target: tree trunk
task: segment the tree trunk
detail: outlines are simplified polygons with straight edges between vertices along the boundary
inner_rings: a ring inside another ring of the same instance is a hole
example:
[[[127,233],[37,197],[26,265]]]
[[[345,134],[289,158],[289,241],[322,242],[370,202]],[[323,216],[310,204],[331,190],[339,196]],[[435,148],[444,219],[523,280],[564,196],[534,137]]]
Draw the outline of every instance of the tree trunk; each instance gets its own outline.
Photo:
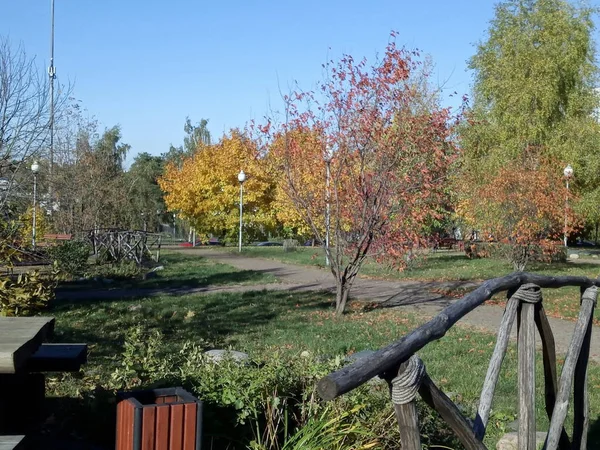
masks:
[[[336,277],[336,316],[341,316],[345,311],[351,284],[344,276]]]

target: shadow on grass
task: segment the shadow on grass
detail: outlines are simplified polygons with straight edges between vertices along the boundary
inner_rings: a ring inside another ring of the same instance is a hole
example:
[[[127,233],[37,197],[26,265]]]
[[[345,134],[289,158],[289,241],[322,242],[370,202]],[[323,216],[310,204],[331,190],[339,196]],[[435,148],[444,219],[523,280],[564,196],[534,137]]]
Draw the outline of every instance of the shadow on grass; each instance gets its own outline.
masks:
[[[67,300],[55,302],[50,312],[57,320],[55,340],[59,341],[88,343],[90,348],[90,359],[97,357],[113,358],[121,352],[126,333],[129,328],[141,324],[151,330],[156,328],[165,336],[165,352],[179,348],[182,342],[189,341],[215,347],[236,344],[234,336],[259,334],[269,323],[297,309],[310,310],[327,308],[332,305],[326,300],[326,293],[306,292],[270,291],[263,290],[231,293],[219,293],[208,295],[156,296],[151,298],[121,299],[117,302],[110,302],[105,299],[72,302]]]
[[[162,270],[150,273],[144,279],[141,275],[136,277],[119,275],[119,270],[106,266],[102,269],[95,268],[98,272],[97,276],[92,279],[69,282],[61,282],[58,288],[58,292],[71,291],[80,291],[93,289],[98,290],[106,290],[119,288],[124,289],[167,289],[183,287],[190,288],[204,287],[211,285],[246,284],[266,283],[275,282],[275,278],[267,271],[249,270],[240,270],[225,264],[215,263],[197,255],[168,254],[161,259]]]
[[[276,270],[239,270],[235,272],[216,273],[203,276],[188,276],[161,278],[160,274],[155,279],[145,280],[125,280],[107,284],[93,281],[81,284],[60,284],[56,291],[56,295],[59,300],[74,300],[79,299],[84,300],[90,298],[96,300],[141,297],[162,293],[176,295],[188,294],[195,289],[206,288],[210,286],[222,287],[245,284],[249,285],[262,283],[267,284],[275,282]]]

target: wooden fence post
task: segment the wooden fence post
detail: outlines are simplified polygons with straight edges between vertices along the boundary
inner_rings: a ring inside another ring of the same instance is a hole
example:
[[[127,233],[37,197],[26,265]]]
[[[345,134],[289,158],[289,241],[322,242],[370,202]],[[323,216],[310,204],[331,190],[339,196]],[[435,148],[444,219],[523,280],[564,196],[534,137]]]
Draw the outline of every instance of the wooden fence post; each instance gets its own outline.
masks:
[[[478,439],[482,440],[484,436],[488,420],[495,389],[499,376],[502,363],[507,350],[511,329],[516,316],[517,308],[520,302],[509,293],[509,297],[500,326],[494,351],[489,364],[487,373],[482,390],[477,414],[474,426],[474,432]]]
[[[532,291],[537,288],[537,297],[532,296],[527,299],[520,298],[521,302],[518,309],[518,383],[519,405],[518,450],[536,450],[536,428],[535,405],[535,325],[534,321],[535,303],[541,301],[541,292],[539,287],[534,285],[523,285],[520,291],[528,286],[532,286]]]
[[[406,450],[421,450],[420,432],[416,404],[416,395],[420,387],[422,378],[425,373],[425,368],[420,358],[416,355],[412,355],[408,360],[399,365],[396,377],[384,375],[390,388],[391,397],[394,407],[399,428],[402,448]]]
[[[573,335],[562,370],[556,402],[550,423],[550,425],[545,447],[546,450],[555,450],[558,445],[559,439],[567,413],[569,403],[570,389],[573,382],[573,378],[580,355],[583,344],[589,325],[592,320],[592,316],[598,293],[598,289],[595,285],[587,288],[582,296],[582,302],[580,311]],[[578,391],[578,395],[583,395],[583,392]],[[581,443],[586,442],[582,436]]]
[[[582,287],[581,292],[581,302],[588,298],[593,302],[591,305],[591,315],[587,325],[581,350],[575,367],[574,394],[574,414],[573,437],[573,449],[578,449],[585,450],[587,447],[587,436],[589,424],[589,404],[587,380],[587,371],[588,365],[593,322],[593,313],[596,301],[595,297],[592,298],[593,292],[587,293]]]

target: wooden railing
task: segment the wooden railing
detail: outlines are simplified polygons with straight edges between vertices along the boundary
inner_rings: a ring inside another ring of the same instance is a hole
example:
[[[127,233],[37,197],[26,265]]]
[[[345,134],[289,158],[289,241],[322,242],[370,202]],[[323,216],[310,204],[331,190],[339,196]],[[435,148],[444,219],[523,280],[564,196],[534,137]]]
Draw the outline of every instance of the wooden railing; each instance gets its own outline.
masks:
[[[475,290],[446,308],[431,320],[400,339],[370,355],[323,378],[318,385],[318,393],[326,400],[331,400],[358,387],[377,375],[388,381],[399,427],[403,450],[420,450],[421,446],[415,400],[416,393],[445,420],[466,449],[487,449],[483,443],[494,393],[502,362],[507,350],[511,328],[516,316],[518,324],[518,370],[519,412],[518,449],[536,449],[535,390],[535,328],[537,327],[542,343],[545,390],[545,407],[550,423],[544,449],[586,449],[589,422],[588,409],[587,374],[593,318],[600,280],[570,276],[552,277],[520,272],[503,277],[488,280]],[[473,421],[463,416],[459,409],[435,384],[427,374],[422,362],[415,353],[430,342],[440,339],[461,318],[494,295],[507,290],[508,301],[499,329],[497,341],[483,386],[477,414]],[[556,353],[553,334],[543,306],[541,288],[559,288],[568,286],[579,286],[581,291],[581,308],[559,381],[557,377]],[[568,436],[564,428],[570,396],[570,388],[574,385],[574,423],[572,437]]]
[[[131,260],[140,266],[148,256],[158,262],[160,258],[161,240],[161,235],[157,233],[149,233],[144,231],[134,230],[106,229],[96,229],[86,233],[91,244],[95,255],[103,251],[109,255],[112,261],[117,262],[124,260]]]

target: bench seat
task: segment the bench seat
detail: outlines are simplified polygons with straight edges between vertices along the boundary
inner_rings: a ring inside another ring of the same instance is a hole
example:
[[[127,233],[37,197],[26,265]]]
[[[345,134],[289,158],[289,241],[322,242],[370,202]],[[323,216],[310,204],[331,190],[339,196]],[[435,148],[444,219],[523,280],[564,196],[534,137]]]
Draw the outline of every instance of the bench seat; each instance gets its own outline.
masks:
[[[25,447],[22,444],[25,436],[19,435],[10,435],[8,436],[0,436],[0,450],[17,450]]]
[[[25,370],[29,372],[74,372],[79,371],[81,365],[87,363],[87,344],[44,343],[38,349],[28,360],[26,365]]]

